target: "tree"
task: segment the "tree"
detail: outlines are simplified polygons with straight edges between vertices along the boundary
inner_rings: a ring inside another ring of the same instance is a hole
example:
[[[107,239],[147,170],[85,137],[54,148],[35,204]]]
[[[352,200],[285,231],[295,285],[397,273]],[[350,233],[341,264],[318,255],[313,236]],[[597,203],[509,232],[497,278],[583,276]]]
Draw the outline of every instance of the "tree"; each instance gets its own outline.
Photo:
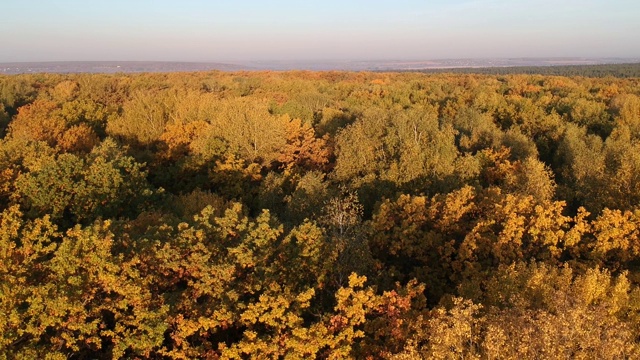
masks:
[[[137,92],[133,94],[132,98],[123,105],[123,112],[122,116],[110,119],[107,124],[106,131],[108,135],[122,138],[142,146],[147,146],[158,140],[162,134],[169,119],[167,99],[163,99],[163,94],[156,94],[141,92]]]
[[[58,107],[56,103],[45,100],[38,100],[30,104],[18,109],[18,113],[13,121],[9,124],[9,136],[15,139],[19,139],[25,141],[43,141],[51,146],[55,146],[57,142],[62,136],[67,126],[66,121],[57,113]]]
[[[94,148],[86,160],[76,155],[68,153],[44,160],[39,169],[20,175],[16,181],[16,189],[22,203],[32,216],[41,216],[48,213],[54,219],[63,221],[67,224],[90,221],[100,216],[107,217],[132,215],[138,212],[137,206],[153,193],[146,181],[146,175],[143,166],[130,157],[123,154],[120,148],[111,140],[107,140],[99,146]]]
[[[326,167],[329,161],[330,152],[326,143],[327,137],[323,138],[316,138],[314,129],[307,123],[302,124],[301,119],[294,119],[287,122],[286,127],[286,143],[280,152],[280,154],[277,158],[277,162],[281,163],[284,168],[290,169],[294,166],[312,170],[320,170]]]

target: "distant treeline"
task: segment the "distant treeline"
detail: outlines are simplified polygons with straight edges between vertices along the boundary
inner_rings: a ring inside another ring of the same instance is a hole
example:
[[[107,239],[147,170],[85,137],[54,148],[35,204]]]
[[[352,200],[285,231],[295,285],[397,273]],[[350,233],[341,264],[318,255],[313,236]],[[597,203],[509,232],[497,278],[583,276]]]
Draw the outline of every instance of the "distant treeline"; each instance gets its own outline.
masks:
[[[447,73],[470,74],[501,75],[524,74],[535,75],[572,76],[595,77],[608,77],[625,78],[640,77],[640,63],[628,63],[626,64],[579,65],[545,66],[522,66],[496,67],[476,68],[430,69],[420,70],[420,72],[427,73]]]

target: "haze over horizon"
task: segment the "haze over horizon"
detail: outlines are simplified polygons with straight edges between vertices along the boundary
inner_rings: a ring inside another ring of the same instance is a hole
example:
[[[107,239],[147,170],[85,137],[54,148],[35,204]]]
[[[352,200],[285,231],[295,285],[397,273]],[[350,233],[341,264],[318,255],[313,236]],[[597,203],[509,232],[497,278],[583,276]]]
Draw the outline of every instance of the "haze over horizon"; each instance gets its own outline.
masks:
[[[333,0],[300,2],[291,0],[265,1],[254,0],[209,2],[204,0],[162,1],[91,1],[67,0],[51,1],[19,0],[2,4],[4,19],[0,26],[0,62],[73,61],[194,61],[199,62],[365,60],[414,60],[458,58],[575,57],[606,57],[635,58],[640,57],[637,35],[640,31],[640,2],[631,0],[569,0],[559,3],[549,0],[527,1],[489,0],[439,0],[426,3],[416,0],[376,1],[341,1]]]

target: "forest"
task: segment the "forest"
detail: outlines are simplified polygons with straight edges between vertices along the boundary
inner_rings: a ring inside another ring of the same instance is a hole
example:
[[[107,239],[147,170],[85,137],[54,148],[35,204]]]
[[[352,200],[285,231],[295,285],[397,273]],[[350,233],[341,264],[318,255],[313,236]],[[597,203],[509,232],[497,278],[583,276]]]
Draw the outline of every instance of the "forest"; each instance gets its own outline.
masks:
[[[493,74],[269,71],[118,74],[35,74],[0,76],[0,359],[638,359],[640,354],[640,78]]]
[[[518,74],[541,75],[570,76],[593,77],[606,77],[629,78],[640,77],[640,63],[634,63],[603,64],[591,65],[575,65],[531,66],[513,66],[470,68],[427,69],[420,71],[426,73],[455,73],[476,74],[499,75]]]

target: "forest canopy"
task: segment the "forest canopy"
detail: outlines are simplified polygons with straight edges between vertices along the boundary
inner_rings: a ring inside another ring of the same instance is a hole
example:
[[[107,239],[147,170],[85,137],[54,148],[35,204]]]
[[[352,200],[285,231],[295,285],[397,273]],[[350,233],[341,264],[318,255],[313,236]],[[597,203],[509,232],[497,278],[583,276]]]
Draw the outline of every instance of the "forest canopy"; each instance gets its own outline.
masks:
[[[640,77],[640,63],[634,63],[605,64],[589,65],[558,65],[536,66],[509,66],[476,68],[459,68],[429,69],[421,70],[421,72],[430,73],[455,73],[476,74],[499,75],[518,74],[541,75],[566,76],[599,77],[634,78]]]
[[[0,76],[0,359],[135,358],[142,359],[348,358],[433,359],[556,359],[577,358],[625,359],[640,358],[640,78],[522,75],[314,72],[217,72],[138,74],[39,74]]]

